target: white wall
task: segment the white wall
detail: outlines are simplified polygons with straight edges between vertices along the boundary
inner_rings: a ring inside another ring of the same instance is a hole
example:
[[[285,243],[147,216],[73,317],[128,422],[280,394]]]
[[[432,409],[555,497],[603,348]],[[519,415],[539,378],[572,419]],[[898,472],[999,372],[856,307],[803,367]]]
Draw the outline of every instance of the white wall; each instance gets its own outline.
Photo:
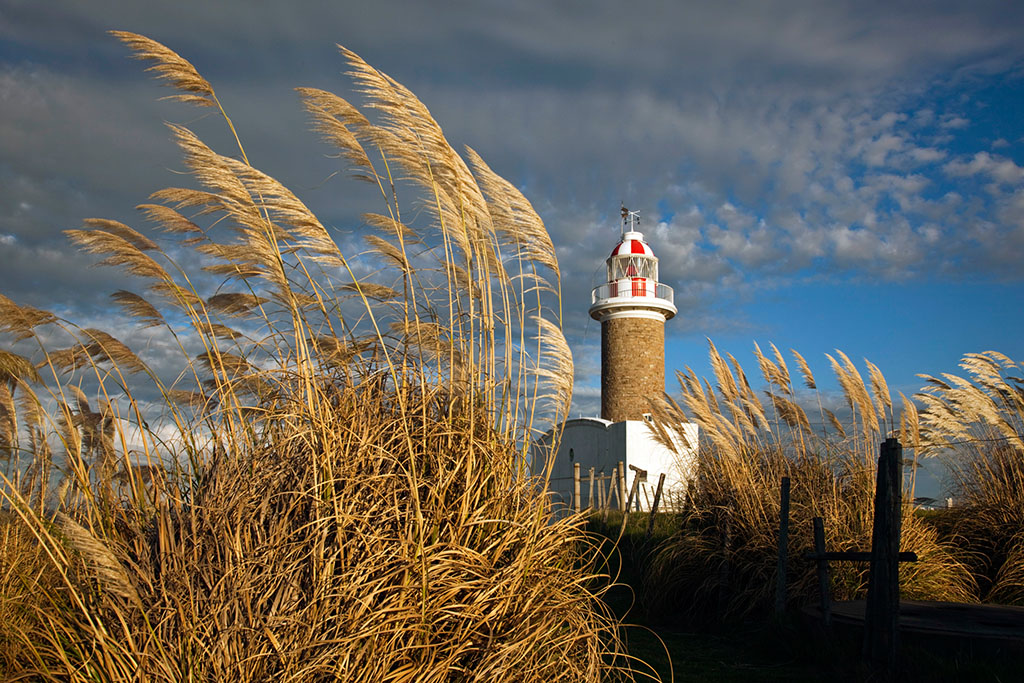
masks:
[[[641,485],[639,497],[640,509],[646,509],[653,498],[660,473],[666,473],[664,500],[666,504],[683,496],[687,482],[693,475],[692,454],[684,443],[697,444],[697,425],[689,424],[683,426],[687,442],[680,439],[677,448],[680,455],[656,442],[648,425],[643,421],[626,421],[614,423],[598,418],[582,418],[566,421],[558,451],[551,460],[550,478],[548,487],[553,503],[571,507],[573,488],[573,464],[579,462],[581,471],[581,508],[589,503],[589,469],[594,468],[596,474],[610,475],[621,460],[627,471],[626,489],[627,495],[637,473],[628,466],[633,465],[647,472],[646,493]],[[550,431],[539,439],[534,449],[534,473],[539,476],[543,475],[548,452],[546,448],[552,436]]]
[[[676,451],[666,448],[655,439],[652,431],[645,421],[628,421],[620,424],[625,425],[627,468],[632,465],[647,472],[646,484],[649,489],[646,496],[642,491],[639,495],[641,502],[641,509],[647,509],[649,502],[653,502],[654,494],[661,472],[666,475],[663,493],[663,504],[681,503],[689,480],[695,475],[693,451],[687,447],[687,443],[697,445],[698,427],[695,423],[682,425],[682,430],[685,440],[676,435]],[[627,480],[627,487],[631,486],[636,473],[630,468]],[[584,493],[584,505],[586,501]]]

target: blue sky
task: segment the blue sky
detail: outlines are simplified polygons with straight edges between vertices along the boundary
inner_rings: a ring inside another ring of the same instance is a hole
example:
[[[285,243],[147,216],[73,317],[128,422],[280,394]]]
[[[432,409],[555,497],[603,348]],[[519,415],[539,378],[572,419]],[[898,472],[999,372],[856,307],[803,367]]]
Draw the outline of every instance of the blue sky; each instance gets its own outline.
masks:
[[[1024,4],[1005,2],[827,2],[790,0],[723,3],[482,1],[408,2],[164,3],[5,0],[0,6],[0,291],[23,303],[63,307],[95,320],[105,317],[105,295],[121,286],[108,271],[86,268],[90,260],[72,252],[59,232],[95,215],[139,224],[132,208],[154,190],[172,183],[181,165],[162,122],[189,124],[215,147],[224,134],[216,123],[158,97],[165,95],[104,31],[118,29],[144,33],[182,52],[214,84],[237,124],[256,165],[287,183],[339,233],[357,229],[361,200],[348,197],[330,175],[338,169],[309,129],[293,87],[313,86],[351,95],[335,43],[346,45],[423,98],[457,148],[467,143],[524,192],[545,220],[560,255],[565,285],[566,326],[578,365],[574,414],[597,412],[599,333],[586,311],[604,259],[617,238],[619,201],[644,215],[642,227],[661,260],[662,279],[676,289],[679,316],[667,325],[667,368],[708,372],[705,336],[753,369],[752,343],[797,349],[809,360],[826,392],[835,391],[824,355],[836,348],[879,365],[894,391],[912,393],[921,387],[916,373],[954,372],[963,353],[994,349],[1024,360],[1024,116]]]

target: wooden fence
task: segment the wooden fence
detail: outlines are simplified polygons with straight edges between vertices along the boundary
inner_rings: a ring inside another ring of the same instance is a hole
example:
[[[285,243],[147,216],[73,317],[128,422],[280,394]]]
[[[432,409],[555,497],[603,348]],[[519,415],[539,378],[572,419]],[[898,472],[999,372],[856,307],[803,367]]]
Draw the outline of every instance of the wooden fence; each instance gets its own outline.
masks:
[[[632,484],[627,491],[628,471],[624,462],[620,461],[608,472],[591,467],[584,472],[579,463],[574,463],[573,476],[573,489],[571,506],[574,512],[580,512],[584,510],[601,511],[606,518],[608,510],[616,510],[623,513],[638,511],[675,511],[681,504],[664,490],[666,474],[662,473],[658,476],[656,484],[650,480],[647,471],[631,465],[627,468],[633,471]]]
[[[817,516],[811,520],[815,552],[805,554],[805,558],[815,561],[817,565],[822,623],[826,630],[831,628],[831,593],[830,562],[869,562],[869,581],[865,610],[863,657],[879,680],[889,680],[896,673],[899,656],[899,562],[917,562],[917,553],[900,551],[902,508],[902,446],[896,438],[888,438],[880,446],[876,482],[871,551],[827,552],[823,519]],[[782,477],[780,491],[780,521],[778,539],[778,566],[776,592],[776,611],[781,617],[786,607],[790,482],[789,477]]]

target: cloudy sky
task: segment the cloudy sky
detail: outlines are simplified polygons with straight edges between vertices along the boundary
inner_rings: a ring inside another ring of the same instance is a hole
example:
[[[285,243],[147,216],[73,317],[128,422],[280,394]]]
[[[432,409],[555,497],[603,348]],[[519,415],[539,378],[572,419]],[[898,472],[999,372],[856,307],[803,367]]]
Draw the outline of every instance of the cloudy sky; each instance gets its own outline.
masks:
[[[587,316],[590,289],[603,279],[603,260],[617,240],[619,202],[642,213],[642,228],[661,261],[662,279],[675,288],[680,313],[667,327],[667,370],[688,366],[707,373],[706,336],[747,363],[754,341],[800,350],[822,379],[829,374],[823,354],[837,348],[877,363],[895,390],[917,391],[916,373],[953,372],[962,353],[995,349],[1024,360],[1024,40],[1024,4],[1017,2],[831,2],[795,0],[732,2],[478,0],[346,2],[145,2],[0,0],[0,290],[17,301],[102,319],[116,280],[68,247],[60,232],[94,215],[139,224],[133,208],[154,190],[175,183],[182,166],[163,121],[187,124],[216,147],[223,125],[187,107],[157,99],[165,94],[105,31],[119,29],[143,33],[183,53],[213,83],[239,129],[254,164],[285,182],[330,224],[343,232],[357,228],[357,208],[331,174],[339,169],[309,128],[293,87],[312,86],[352,95],[335,44],[345,45],[413,90],[428,105],[456,148],[469,144],[532,200],[552,234],[563,268],[568,329],[578,363],[575,413],[597,411],[599,330]]]

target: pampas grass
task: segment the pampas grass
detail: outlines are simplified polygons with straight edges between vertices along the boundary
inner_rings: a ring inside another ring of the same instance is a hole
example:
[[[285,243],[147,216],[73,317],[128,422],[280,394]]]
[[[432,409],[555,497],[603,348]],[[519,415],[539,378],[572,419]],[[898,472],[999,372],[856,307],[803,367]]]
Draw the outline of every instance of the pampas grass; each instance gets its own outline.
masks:
[[[812,426],[800,403],[810,400],[796,391],[783,355],[773,345],[770,357],[755,346],[754,350],[766,387],[767,406],[754,393],[743,370],[731,354],[726,362],[713,343],[709,347],[715,385],[698,379],[691,369],[678,375],[683,393],[679,401],[667,399],[656,413],[657,432],[667,436],[680,431],[675,425],[694,421],[700,426],[701,442],[697,445],[697,477],[690,489],[681,529],[655,551],[646,578],[651,610],[673,612],[698,620],[726,620],[771,611],[775,596],[780,481],[784,476],[791,479],[788,594],[791,608],[817,601],[815,566],[803,556],[813,550],[812,517],[823,517],[829,551],[870,550],[877,449],[892,410],[886,383],[877,367],[867,364],[872,389],[868,390],[855,364],[842,352],[828,356],[852,413],[851,424],[845,429]],[[952,547],[939,543],[936,531],[916,517],[910,504],[904,506],[901,549],[918,552],[919,562],[900,567],[901,594],[918,599],[971,600],[974,594],[974,580]],[[841,600],[862,597],[867,586],[867,566],[848,563],[832,564],[832,595]],[[817,383],[803,356],[793,353],[805,386],[815,391]],[[818,398],[819,413],[841,428],[837,417],[822,407]],[[902,436],[908,451],[915,445]]]
[[[1024,390],[1020,364],[995,351],[967,354],[960,364],[966,375],[944,374],[939,377],[922,375],[928,384],[917,397],[926,405],[919,424],[920,437],[934,455],[946,459],[953,477],[954,497],[957,502],[951,533],[970,553],[971,566],[977,576],[983,600],[1008,604],[1024,605],[1024,493]]]
[[[308,206],[274,178],[250,166],[243,147],[220,154],[183,126],[169,126],[196,186],[161,189],[138,209],[163,235],[158,239],[120,222],[90,218],[67,236],[83,250],[136,277],[141,290],[115,292],[112,299],[134,323],[183,353],[180,371],[169,376],[115,336],[0,298],[0,332],[39,346],[33,358],[5,351],[0,357],[0,443],[9,459],[0,489],[0,676],[35,680],[536,681],[634,679],[634,669],[620,647],[617,623],[600,601],[597,548],[577,518],[553,519],[537,483],[523,475],[532,438],[566,416],[572,389],[572,359],[560,326],[560,275],[546,230],[527,200],[470,150],[466,164],[425,108],[407,89],[343,48],[368,116],[337,95],[317,90],[298,91],[318,130],[379,191],[384,212],[366,217],[369,268],[356,266]],[[236,133],[213,88],[186,59],[147,37],[114,31],[182,101],[217,109]],[[188,273],[174,257],[189,249],[200,256],[203,273]],[[410,201],[420,209],[414,222],[401,209]]]

